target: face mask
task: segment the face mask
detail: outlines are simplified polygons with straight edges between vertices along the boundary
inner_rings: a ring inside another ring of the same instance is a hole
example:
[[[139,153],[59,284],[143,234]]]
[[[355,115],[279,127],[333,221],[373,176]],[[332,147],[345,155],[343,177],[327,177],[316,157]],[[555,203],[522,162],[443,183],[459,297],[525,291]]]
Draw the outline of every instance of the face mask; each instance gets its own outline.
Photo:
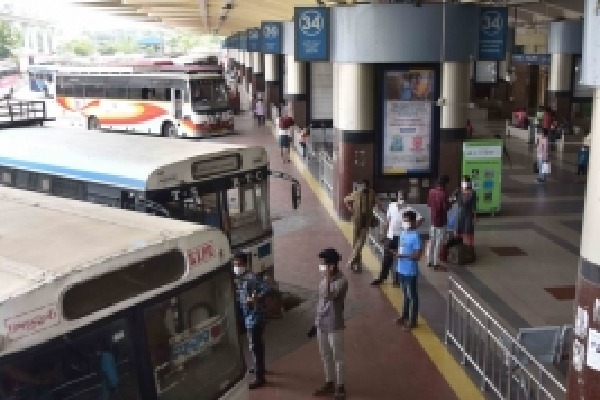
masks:
[[[409,230],[411,228],[411,224],[410,221],[404,221],[403,220],[402,225],[403,230]]]
[[[462,181],[461,186],[463,189],[467,189],[469,186],[468,182],[463,182]]]
[[[326,272],[327,270],[327,265],[322,264],[320,265],[319,266],[319,271],[322,272]]]
[[[245,267],[239,266],[234,266],[234,274],[238,276],[241,275],[243,275],[245,271]]]

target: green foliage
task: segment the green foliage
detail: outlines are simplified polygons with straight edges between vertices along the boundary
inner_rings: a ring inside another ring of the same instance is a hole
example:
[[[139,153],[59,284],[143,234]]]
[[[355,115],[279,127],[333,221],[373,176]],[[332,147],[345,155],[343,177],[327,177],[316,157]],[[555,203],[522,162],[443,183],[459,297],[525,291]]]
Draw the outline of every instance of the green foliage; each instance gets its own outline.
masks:
[[[10,23],[6,21],[0,21],[0,59],[8,58],[13,55],[14,51],[19,47],[21,39],[19,32],[12,28]]]
[[[117,52],[117,46],[113,43],[102,43],[98,48],[98,52],[102,55],[106,55],[110,56],[111,55],[115,55]]]
[[[94,46],[91,40],[87,38],[80,38],[73,40],[70,44],[70,48],[73,53],[78,56],[87,56],[91,55],[94,49]]]

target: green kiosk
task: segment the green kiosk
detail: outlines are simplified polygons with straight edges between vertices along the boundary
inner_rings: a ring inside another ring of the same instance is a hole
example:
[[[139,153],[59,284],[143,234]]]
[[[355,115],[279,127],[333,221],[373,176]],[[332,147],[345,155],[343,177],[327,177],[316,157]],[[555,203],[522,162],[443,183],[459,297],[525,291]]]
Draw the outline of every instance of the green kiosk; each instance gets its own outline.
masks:
[[[501,186],[503,143],[502,139],[478,139],[465,141],[463,144],[462,174],[471,177],[473,188],[476,193],[477,199],[477,213],[488,213],[492,215],[500,211],[501,199]]]

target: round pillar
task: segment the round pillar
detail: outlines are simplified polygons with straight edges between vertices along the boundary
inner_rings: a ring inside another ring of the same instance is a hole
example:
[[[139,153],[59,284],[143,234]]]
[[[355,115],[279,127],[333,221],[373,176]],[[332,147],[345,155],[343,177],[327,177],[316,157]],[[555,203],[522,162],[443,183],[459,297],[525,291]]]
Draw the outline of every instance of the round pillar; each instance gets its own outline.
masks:
[[[308,116],[307,99],[306,76],[307,64],[295,61],[294,55],[286,55],[285,61],[286,65],[286,72],[284,86],[284,97],[287,102],[288,110],[298,126],[303,127],[307,126]]]
[[[442,66],[441,87],[441,97],[444,101],[440,111],[439,156],[438,175],[447,174],[450,178],[449,187],[455,187],[460,181],[462,150],[462,143],[465,138],[468,104],[470,100],[469,90],[470,62],[444,62]]]
[[[571,103],[570,99],[572,87],[571,82],[571,76],[573,68],[573,54],[555,53],[551,55],[550,74],[548,82],[547,103],[552,109],[556,111],[558,117],[570,117],[571,111]]]
[[[333,122],[335,135],[333,159],[334,169],[334,205],[339,216],[347,216],[347,210],[343,202],[344,197],[352,191],[353,183],[367,178],[373,185],[374,158],[373,137],[374,124],[373,119],[374,85],[373,66],[369,64],[338,63],[333,65],[333,95],[334,105]]]
[[[600,134],[600,89],[594,89],[591,129],[591,144],[587,188],[583,216],[579,270],[575,302],[575,332],[572,350],[573,354],[568,377],[567,400],[595,399],[600,398],[600,371],[587,365],[590,358],[589,352],[596,352],[598,348],[590,349],[590,343],[597,340],[594,334],[600,331],[600,247],[597,242],[600,235],[600,141],[592,137]]]

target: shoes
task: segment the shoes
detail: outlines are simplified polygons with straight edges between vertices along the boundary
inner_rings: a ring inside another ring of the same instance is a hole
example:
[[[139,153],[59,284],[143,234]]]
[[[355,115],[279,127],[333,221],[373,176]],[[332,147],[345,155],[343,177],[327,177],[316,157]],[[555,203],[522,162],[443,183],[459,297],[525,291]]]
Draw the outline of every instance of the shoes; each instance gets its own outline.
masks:
[[[341,385],[337,387],[334,394],[334,399],[337,400],[345,400],[346,398],[346,393],[344,385]]]
[[[318,397],[323,396],[327,396],[336,392],[335,387],[333,382],[326,382],[322,387],[317,389],[313,392],[313,396]]]
[[[382,280],[380,279],[376,279],[371,282],[371,286],[379,286],[382,282]]]
[[[249,384],[249,389],[251,390],[259,388],[264,386],[266,383],[264,379],[260,379],[258,378]]]

